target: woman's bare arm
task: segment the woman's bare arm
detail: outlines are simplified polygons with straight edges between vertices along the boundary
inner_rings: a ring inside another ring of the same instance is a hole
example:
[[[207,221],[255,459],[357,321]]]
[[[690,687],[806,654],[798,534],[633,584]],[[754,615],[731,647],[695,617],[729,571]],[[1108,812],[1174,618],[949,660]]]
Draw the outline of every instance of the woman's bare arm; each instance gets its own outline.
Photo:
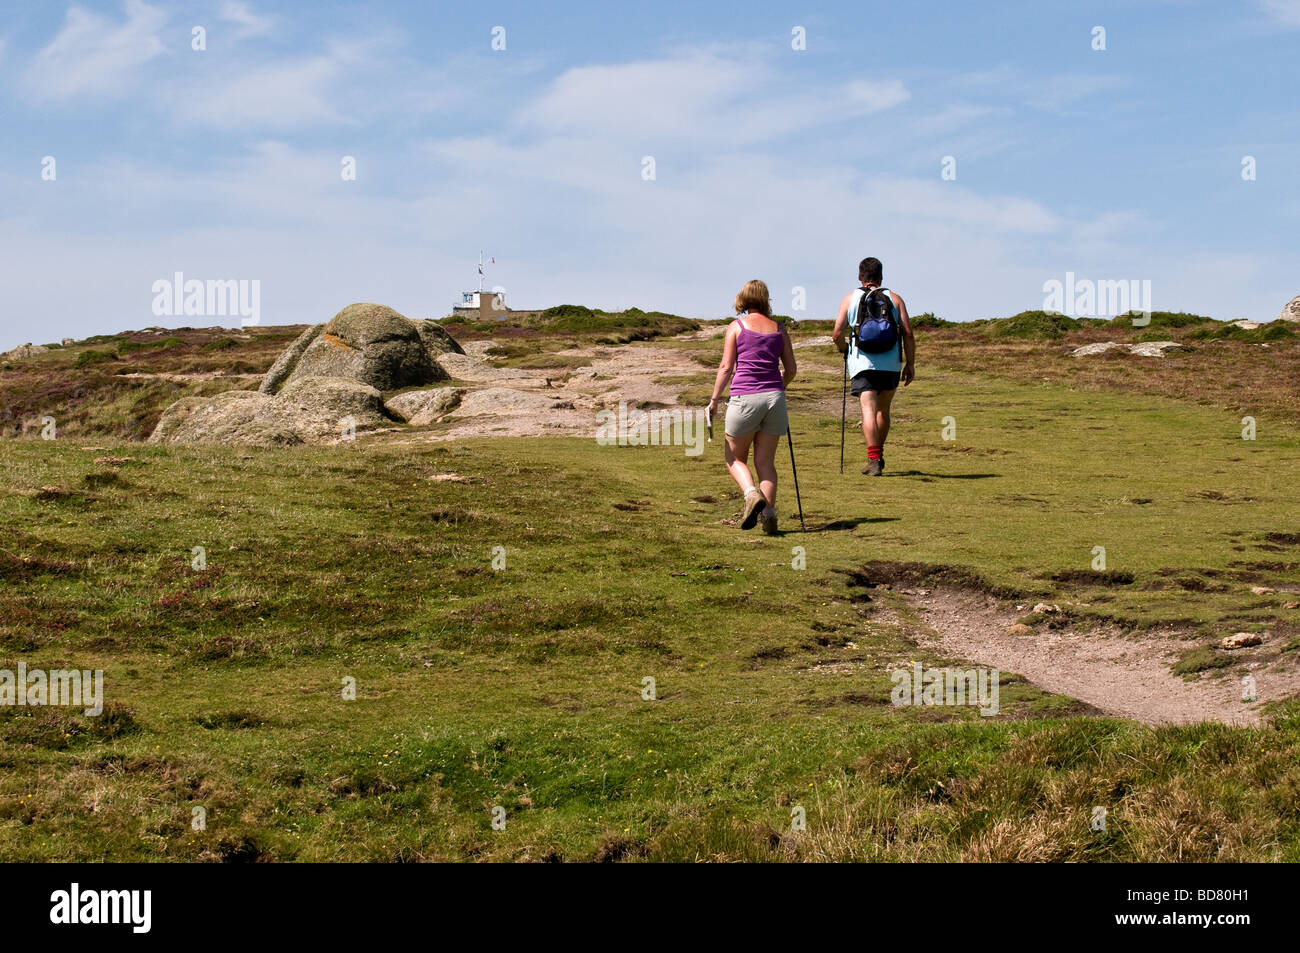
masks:
[[[734,321],[730,324],[724,337],[723,352],[716,377],[710,404],[711,411],[720,402],[723,391],[727,388],[735,370],[737,358],[737,351],[736,342],[738,321]]]
[[[783,347],[781,361],[784,369],[783,378],[783,386],[787,387],[797,374],[797,367],[792,345],[792,341],[785,324],[780,325],[783,338]]]

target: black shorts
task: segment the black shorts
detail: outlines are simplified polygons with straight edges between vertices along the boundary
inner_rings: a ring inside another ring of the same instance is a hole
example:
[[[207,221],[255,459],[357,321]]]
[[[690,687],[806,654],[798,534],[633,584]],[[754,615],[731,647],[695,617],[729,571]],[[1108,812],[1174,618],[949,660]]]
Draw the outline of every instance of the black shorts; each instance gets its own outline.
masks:
[[[879,392],[897,390],[900,380],[900,372],[894,372],[874,370],[864,370],[855,375],[851,380],[851,392],[854,396],[858,396],[867,391]]]

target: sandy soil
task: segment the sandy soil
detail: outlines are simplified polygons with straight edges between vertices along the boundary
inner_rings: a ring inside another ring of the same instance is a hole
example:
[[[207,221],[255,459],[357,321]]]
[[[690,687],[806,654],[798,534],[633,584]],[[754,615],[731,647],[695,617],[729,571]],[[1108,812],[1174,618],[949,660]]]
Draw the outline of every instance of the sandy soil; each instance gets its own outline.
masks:
[[[1030,634],[1010,635],[1007,631],[1030,607],[1020,610],[976,594],[947,590],[905,590],[921,612],[926,627],[915,635],[923,646],[1005,672],[1016,672],[1044,689],[1084,701],[1108,713],[1155,725],[1191,723],[1210,720],[1236,725],[1259,725],[1262,704],[1300,692],[1300,669],[1268,652],[1268,645],[1239,653],[1247,671],[1256,679],[1257,703],[1242,702],[1242,673],[1233,668],[1206,672],[1187,680],[1172,673],[1170,667],[1182,650],[1192,645],[1171,634],[1137,636],[1102,630],[1049,629],[1040,625]]]
[[[401,442],[438,441],[487,436],[595,436],[595,414],[602,409],[616,409],[621,400],[640,407],[677,406],[683,386],[664,383],[665,378],[694,376],[704,368],[678,350],[637,343],[616,347],[575,348],[558,352],[558,356],[588,359],[591,363],[573,371],[506,368],[495,366],[485,354],[493,342],[472,342],[465,347],[466,355],[444,355],[439,362],[457,379],[471,384],[471,391],[490,388],[498,389],[495,412],[466,415],[456,410],[443,419],[450,427],[435,433],[403,435]],[[558,402],[548,408],[535,402],[539,395]]]
[[[177,383],[191,383],[195,381],[224,380],[261,381],[264,375],[260,374],[233,374],[222,372],[211,371],[207,372],[182,373],[142,372],[132,372],[116,375],[123,378],[156,379]]]

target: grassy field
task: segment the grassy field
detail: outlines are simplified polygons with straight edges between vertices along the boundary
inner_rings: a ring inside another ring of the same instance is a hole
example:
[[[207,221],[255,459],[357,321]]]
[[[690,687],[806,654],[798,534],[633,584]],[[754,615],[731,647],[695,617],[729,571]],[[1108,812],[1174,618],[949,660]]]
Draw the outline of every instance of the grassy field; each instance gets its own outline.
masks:
[[[974,359],[940,327],[926,340],[918,383],[899,397],[886,480],[838,477],[839,375],[835,356],[802,349],[803,376],[790,395],[807,534],[798,534],[790,484],[782,485],[783,537],[743,534],[728,522],[740,506],[715,442],[700,459],[672,447],[615,448],[580,439],[510,439],[280,451],[159,447],[89,435],[5,442],[0,460],[5,538],[0,544],[0,666],[103,668],[108,709],[97,719],[59,709],[0,708],[0,856],[7,860],[1248,860],[1300,860],[1300,703],[1274,705],[1263,728],[1151,727],[1088,715],[1079,705],[1003,672],[1000,715],[984,719],[972,708],[894,708],[888,667],[929,658],[917,648],[899,580],[927,574],[1011,597],[1069,601],[1071,614],[1137,631],[1172,625],[1188,650],[1203,653],[1191,677],[1218,677],[1215,643],[1226,632],[1267,627],[1293,654],[1300,646],[1300,612],[1283,607],[1293,593],[1252,594],[1250,585],[1295,586],[1300,574],[1294,483],[1299,438],[1282,400],[1260,409],[1258,439],[1242,441],[1239,400],[1203,403],[1156,379],[1131,387],[1071,380],[1069,364],[1049,373]],[[701,354],[701,384],[717,341],[671,341]],[[1108,573],[1091,572],[1094,546],[1106,547]],[[1104,833],[1088,826],[1096,806],[1109,811]],[[191,829],[195,806],[207,811],[206,830]],[[943,417],[955,419],[957,440],[942,439]]]

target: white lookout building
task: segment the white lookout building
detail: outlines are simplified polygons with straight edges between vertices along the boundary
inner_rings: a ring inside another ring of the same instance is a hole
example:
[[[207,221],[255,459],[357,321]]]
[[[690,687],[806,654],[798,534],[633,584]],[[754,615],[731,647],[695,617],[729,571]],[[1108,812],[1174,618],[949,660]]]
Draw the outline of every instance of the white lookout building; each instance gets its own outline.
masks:
[[[453,314],[478,318],[502,317],[511,311],[506,304],[504,289],[489,291],[484,289],[485,276],[483,255],[481,251],[478,266],[478,290],[462,292],[460,301],[453,305]],[[492,258],[489,263],[494,263],[496,259]]]

